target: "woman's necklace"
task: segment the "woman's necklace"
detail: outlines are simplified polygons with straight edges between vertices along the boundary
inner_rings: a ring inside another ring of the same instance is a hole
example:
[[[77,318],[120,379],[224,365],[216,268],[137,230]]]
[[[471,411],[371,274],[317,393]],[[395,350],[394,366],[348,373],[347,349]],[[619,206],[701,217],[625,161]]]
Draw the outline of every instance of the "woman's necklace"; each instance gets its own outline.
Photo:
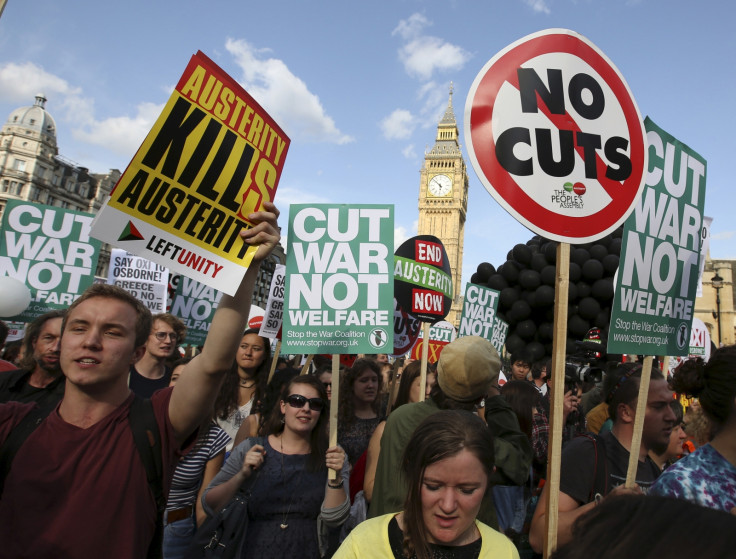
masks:
[[[281,530],[286,530],[288,527],[287,519],[289,514],[297,492],[298,486],[298,482],[301,477],[301,473],[303,473],[303,469],[302,469],[297,480],[296,486],[289,501],[288,506],[286,512],[283,516],[280,526]],[[282,483],[284,494],[286,494],[286,483],[284,469],[283,434],[279,438],[281,454],[281,473]]]
[[[249,389],[254,387],[256,383],[255,380],[250,379],[246,379],[240,378],[239,381],[239,385],[244,388]]]

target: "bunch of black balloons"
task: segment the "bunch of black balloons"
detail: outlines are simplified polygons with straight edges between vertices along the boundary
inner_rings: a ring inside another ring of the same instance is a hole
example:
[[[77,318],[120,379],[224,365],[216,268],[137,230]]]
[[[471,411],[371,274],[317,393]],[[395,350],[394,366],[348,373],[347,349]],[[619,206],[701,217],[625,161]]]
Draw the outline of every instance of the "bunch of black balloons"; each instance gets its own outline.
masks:
[[[525,349],[535,361],[552,355],[557,249],[559,243],[539,236],[535,236],[525,244],[518,244],[508,253],[506,262],[496,268],[488,262],[480,263],[471,278],[472,283],[487,286],[499,292],[498,316],[510,325],[505,347],[510,354]],[[578,342],[582,341],[590,328],[597,327],[607,336],[614,292],[614,276],[619,264],[623,226],[612,233],[592,243],[570,246],[568,309],[566,354],[575,354]]]

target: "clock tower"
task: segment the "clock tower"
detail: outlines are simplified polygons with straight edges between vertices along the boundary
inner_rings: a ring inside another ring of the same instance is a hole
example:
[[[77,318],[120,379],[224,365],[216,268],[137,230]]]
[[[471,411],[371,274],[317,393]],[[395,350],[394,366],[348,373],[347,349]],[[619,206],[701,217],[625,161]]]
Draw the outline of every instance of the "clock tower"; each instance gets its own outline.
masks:
[[[448,255],[453,281],[453,304],[446,320],[458,327],[462,309],[462,293],[461,289],[464,228],[466,217],[469,181],[467,170],[460,148],[457,124],[452,103],[453,90],[451,84],[447,109],[438,125],[436,139],[433,147],[425,155],[425,161],[420,174],[418,235],[434,235],[442,241]]]

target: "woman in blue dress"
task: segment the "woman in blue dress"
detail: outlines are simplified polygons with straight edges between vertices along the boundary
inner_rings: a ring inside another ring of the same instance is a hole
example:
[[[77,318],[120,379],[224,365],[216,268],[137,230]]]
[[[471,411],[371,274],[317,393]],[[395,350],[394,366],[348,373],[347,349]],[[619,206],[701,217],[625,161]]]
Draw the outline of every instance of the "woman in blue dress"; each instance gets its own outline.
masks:
[[[205,508],[209,515],[224,507],[241,487],[247,487],[252,495],[248,503],[249,521],[242,557],[263,559],[287,557],[320,558],[326,550],[328,529],[342,524],[349,514],[348,483],[348,469],[345,453],[339,446],[328,448],[327,427],[329,417],[325,387],[316,377],[305,375],[293,378],[283,389],[280,400],[266,427],[267,437],[247,439],[234,448],[224,467],[213,480],[203,497]],[[328,481],[329,469],[336,472],[336,480]]]

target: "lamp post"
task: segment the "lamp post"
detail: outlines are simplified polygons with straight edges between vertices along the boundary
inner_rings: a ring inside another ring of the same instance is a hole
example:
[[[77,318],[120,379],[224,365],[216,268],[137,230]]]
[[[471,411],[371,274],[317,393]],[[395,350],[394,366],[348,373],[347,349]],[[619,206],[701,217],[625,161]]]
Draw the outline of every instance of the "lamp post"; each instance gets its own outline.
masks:
[[[716,291],[716,312],[712,314],[714,314],[714,318],[717,318],[718,334],[718,346],[720,347],[722,342],[721,327],[720,293],[719,295],[720,290],[723,286],[723,279],[716,270],[716,274],[712,277],[711,282],[712,286]]]

